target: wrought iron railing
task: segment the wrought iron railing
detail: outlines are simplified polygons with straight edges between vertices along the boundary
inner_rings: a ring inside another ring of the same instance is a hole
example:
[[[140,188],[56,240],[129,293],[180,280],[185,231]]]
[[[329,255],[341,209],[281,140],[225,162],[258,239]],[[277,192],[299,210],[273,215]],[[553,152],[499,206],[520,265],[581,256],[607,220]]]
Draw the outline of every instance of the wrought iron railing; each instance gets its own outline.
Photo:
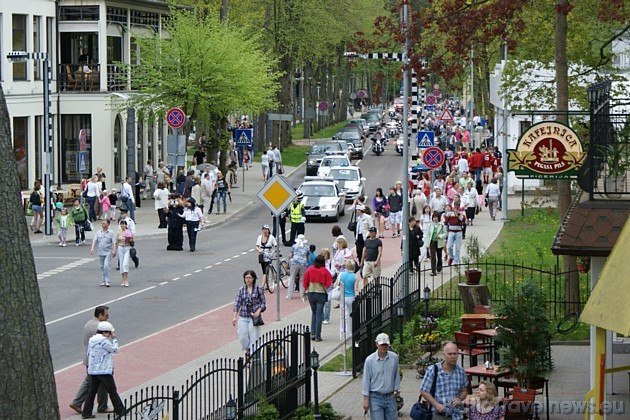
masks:
[[[445,302],[449,316],[458,316],[465,313],[464,304],[459,292],[458,284],[466,282],[465,273],[472,266],[463,264],[447,266],[436,276],[430,276],[431,269],[414,270],[411,263],[403,263],[392,278],[381,277],[378,282],[370,283],[354,301],[352,307],[352,365],[354,377],[361,371],[363,362],[367,356],[375,351],[374,340],[379,333],[386,332],[393,338],[404,319],[409,319],[416,305],[423,304],[423,289],[428,286],[431,291],[431,301]],[[546,297],[545,304],[549,319],[560,319],[568,312],[574,312],[586,303],[590,289],[588,276],[578,276],[576,271],[562,272],[557,267],[547,268],[526,266],[512,262],[488,260],[473,264],[483,272],[482,283],[488,286],[492,305],[496,304],[516,295],[522,282],[534,282],[543,290]],[[397,309],[402,308],[402,316],[398,316]],[[569,277],[578,281],[568,281]]]
[[[611,81],[604,81],[588,88],[590,107],[589,137],[588,155],[579,171],[578,182],[580,188],[589,194],[589,200],[609,200],[630,199],[630,182],[629,178],[630,166],[630,98],[611,98]]]
[[[160,419],[167,415],[174,420],[194,419],[221,420],[227,418],[228,403],[232,400],[236,405],[237,419],[254,417],[258,411],[257,404],[261,397],[274,404],[279,410],[281,419],[289,418],[300,407],[309,403],[311,396],[311,370],[310,361],[311,343],[309,327],[302,325],[290,325],[281,330],[269,331],[259,338],[255,346],[256,350],[252,354],[250,360],[227,358],[212,360],[192,374],[188,380],[177,390],[175,386],[150,386],[134,393],[124,400],[126,411],[125,415],[117,418],[126,419]]]

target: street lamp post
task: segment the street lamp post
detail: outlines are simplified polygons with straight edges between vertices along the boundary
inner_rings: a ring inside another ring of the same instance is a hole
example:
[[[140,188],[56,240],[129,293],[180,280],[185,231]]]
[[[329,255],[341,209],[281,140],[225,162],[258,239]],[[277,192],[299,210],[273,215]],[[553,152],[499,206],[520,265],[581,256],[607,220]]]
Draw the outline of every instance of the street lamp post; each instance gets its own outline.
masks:
[[[427,285],[423,290],[423,298],[425,302],[425,319],[429,326],[428,336],[430,337],[432,332],[432,323],[430,319],[429,318],[429,309],[431,294],[431,290]]]
[[[44,179],[45,203],[44,207],[45,211],[45,235],[52,235],[52,216],[51,187],[52,183],[51,168],[51,159],[53,144],[53,137],[52,133],[53,127],[52,116],[50,108],[51,83],[52,75],[50,61],[48,53],[44,52],[29,53],[22,51],[12,51],[7,54],[8,60],[12,62],[23,62],[29,59],[43,61],[45,67],[44,71],[43,84],[44,89],[43,96],[43,114],[46,119],[45,133],[43,150],[46,156],[46,165],[43,174]]]
[[[403,302],[401,299],[399,306],[398,305],[396,309],[397,311],[397,315],[398,319],[399,329],[400,342],[401,346],[404,344],[403,339],[403,327],[404,309]]]
[[[236,412],[237,407],[236,403],[232,397],[232,395],[231,394],[228,403],[227,401],[226,408],[226,419],[229,420],[235,420],[237,417]]]
[[[314,405],[313,412],[315,420],[321,419],[321,415],[319,412],[319,406],[318,383],[318,369],[320,366],[319,355],[314,349],[310,354],[311,366],[314,372],[313,374],[314,392]]]

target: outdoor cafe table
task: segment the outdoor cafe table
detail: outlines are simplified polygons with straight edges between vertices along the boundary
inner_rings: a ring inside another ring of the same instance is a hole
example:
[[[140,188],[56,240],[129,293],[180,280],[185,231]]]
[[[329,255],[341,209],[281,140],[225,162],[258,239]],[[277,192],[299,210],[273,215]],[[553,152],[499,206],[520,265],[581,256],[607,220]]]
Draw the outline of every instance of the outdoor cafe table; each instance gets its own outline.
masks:
[[[497,335],[496,329],[492,328],[488,329],[476,330],[472,332],[476,338],[480,337],[484,339],[489,339],[492,345],[491,348],[491,352],[492,361],[498,362],[498,359],[496,351],[496,344],[494,341]]]
[[[507,369],[501,369],[497,366],[492,366],[492,369],[487,369],[484,364],[471,367],[465,369],[465,373],[469,378],[470,383],[470,377],[474,376],[480,379],[482,378],[492,380],[498,388],[498,380],[503,377],[506,377],[512,375],[511,370]]]

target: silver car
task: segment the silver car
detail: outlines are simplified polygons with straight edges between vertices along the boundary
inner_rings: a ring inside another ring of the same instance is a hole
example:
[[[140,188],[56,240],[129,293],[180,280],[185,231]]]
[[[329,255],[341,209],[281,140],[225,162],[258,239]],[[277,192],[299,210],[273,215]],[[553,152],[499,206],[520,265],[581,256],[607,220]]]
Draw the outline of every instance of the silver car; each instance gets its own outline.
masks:
[[[351,202],[359,196],[365,195],[365,182],[366,178],[362,176],[361,168],[357,166],[335,166],[330,169],[328,176],[328,178],[332,178],[338,184],[342,191],[346,193],[345,200],[347,202]]]
[[[317,177],[309,177],[307,176],[299,189],[303,194],[303,203],[307,220],[316,218],[325,219],[329,219],[335,222],[338,221],[339,217],[345,214],[344,202],[345,194],[336,182],[331,179],[321,179]]]

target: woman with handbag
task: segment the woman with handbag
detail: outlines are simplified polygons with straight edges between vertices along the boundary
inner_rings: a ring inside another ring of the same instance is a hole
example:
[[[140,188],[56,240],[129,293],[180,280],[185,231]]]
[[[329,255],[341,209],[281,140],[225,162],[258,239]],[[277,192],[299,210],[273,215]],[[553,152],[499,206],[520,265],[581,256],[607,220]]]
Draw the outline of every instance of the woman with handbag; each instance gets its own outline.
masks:
[[[113,257],[118,257],[118,261],[122,278],[121,287],[129,287],[128,276],[129,269],[130,251],[134,244],[134,239],[132,231],[127,228],[127,222],[122,219],[119,223],[120,230],[117,232],[116,239],[116,246],[113,252]]]
[[[251,355],[255,350],[254,346],[260,334],[260,326],[264,325],[261,314],[266,310],[266,302],[263,289],[256,285],[257,276],[253,270],[247,270],[243,275],[243,280],[244,284],[237,293],[233,309],[234,316],[232,322],[233,326],[237,326],[237,336],[246,355],[246,362],[248,362]]]
[[[335,283],[335,287],[341,287],[340,312],[340,338],[344,340],[352,336],[352,320],[350,316],[352,306],[355,296],[359,294],[359,284],[354,268],[355,263],[351,260],[346,260],[344,268],[345,270],[339,274]]]

